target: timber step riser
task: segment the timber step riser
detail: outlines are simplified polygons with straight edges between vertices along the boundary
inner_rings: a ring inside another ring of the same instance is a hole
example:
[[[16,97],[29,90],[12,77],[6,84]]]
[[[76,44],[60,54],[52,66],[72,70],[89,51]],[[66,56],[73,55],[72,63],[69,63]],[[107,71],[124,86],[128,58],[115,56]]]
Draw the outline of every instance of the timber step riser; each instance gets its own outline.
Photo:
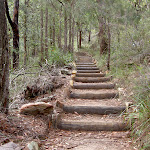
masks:
[[[100,93],[102,94],[98,93],[99,94],[95,93],[70,93],[69,97],[72,98],[76,99],[74,98],[79,99],[97,99],[101,100],[104,99],[108,99],[119,98],[119,94],[117,93]]]
[[[77,73],[100,73],[100,70],[77,70]]]
[[[92,114],[105,115],[114,114],[118,114],[125,113],[126,111],[126,107],[108,107],[92,106],[65,106],[63,107],[63,111],[64,111],[68,113],[73,113],[77,112],[79,114]]]
[[[95,63],[91,62],[93,63],[74,63],[77,65],[95,65]]]
[[[76,65],[76,67],[98,67],[95,65]]]
[[[73,84],[72,88],[75,89],[84,89],[82,90],[87,89],[114,89],[115,88],[115,84],[93,84],[93,85],[86,83],[88,84],[84,84],[76,85],[78,84]]]
[[[103,73],[76,73],[76,77],[104,77],[106,75]]]
[[[57,123],[57,128],[65,130],[73,130],[88,131],[126,131],[130,128],[124,123],[111,123],[113,124],[109,123],[111,124],[105,123],[104,124],[102,123],[103,124],[95,123],[90,124],[86,123],[80,123],[66,122],[60,121],[62,122]]]
[[[80,77],[73,77],[73,80],[76,82],[89,83],[94,83],[105,82],[113,80],[112,79],[111,77],[107,77],[95,78],[86,78],[82,77],[84,78]]]
[[[99,68],[97,67],[76,67],[77,70],[99,70]]]

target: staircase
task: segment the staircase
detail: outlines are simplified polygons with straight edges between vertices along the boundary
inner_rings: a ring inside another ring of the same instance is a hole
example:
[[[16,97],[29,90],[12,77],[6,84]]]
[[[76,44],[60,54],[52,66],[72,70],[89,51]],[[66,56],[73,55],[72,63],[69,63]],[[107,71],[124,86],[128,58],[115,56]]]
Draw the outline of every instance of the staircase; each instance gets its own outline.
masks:
[[[96,65],[95,61],[89,56],[85,53],[80,53],[75,54],[77,59],[75,65],[76,70],[72,71],[72,74],[70,82],[70,89],[67,94],[69,98],[70,102],[68,103],[62,103],[58,101],[56,105],[57,107],[61,108],[62,112],[59,115],[56,120],[56,124],[57,128],[65,130],[96,131],[125,131],[129,129],[129,124],[125,121],[124,116],[125,111],[126,113],[126,105],[118,102],[119,94],[115,88],[115,84],[111,82],[112,77],[106,77],[105,73],[102,73]]]

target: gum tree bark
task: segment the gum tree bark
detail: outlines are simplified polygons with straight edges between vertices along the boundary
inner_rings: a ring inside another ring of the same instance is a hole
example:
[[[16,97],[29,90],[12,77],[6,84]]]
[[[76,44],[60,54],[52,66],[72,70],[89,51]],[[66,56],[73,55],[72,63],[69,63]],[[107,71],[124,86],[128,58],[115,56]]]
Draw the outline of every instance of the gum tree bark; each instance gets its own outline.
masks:
[[[43,40],[43,9],[41,7],[41,62],[44,62],[44,53]]]
[[[72,14],[70,12],[69,19],[69,43],[68,48],[70,52],[72,51],[71,48],[72,34]]]
[[[77,48],[79,48],[79,39],[78,28],[76,32],[77,44]]]
[[[7,30],[7,26],[5,14],[5,9],[4,0],[1,0],[0,3],[0,21],[1,19],[0,28],[0,36],[1,34],[0,39],[0,112],[8,113],[9,96],[9,56],[8,43]]]
[[[53,17],[53,46],[55,46],[55,40],[56,36],[55,38],[56,34],[55,31],[56,33],[55,28],[55,17]]]
[[[48,8],[46,5],[46,10],[45,14],[46,12],[45,17],[46,15],[45,21],[46,19],[45,26],[45,56],[47,60],[48,58]],[[47,5],[47,3],[45,4]]]
[[[74,50],[74,44],[75,32],[74,34],[75,30],[74,32],[75,28],[75,22],[73,17],[72,30],[72,41],[71,45],[72,49],[71,47],[73,53]]]
[[[13,21],[10,16],[9,11],[7,0],[5,0],[6,13],[7,17],[12,29],[13,33],[13,50],[14,48],[13,55],[13,68],[16,69],[19,67],[19,33],[18,24],[19,8],[19,0],[14,0],[14,6]]]
[[[27,60],[27,54],[28,56],[27,51],[27,8],[29,0],[25,0],[24,2],[25,6],[24,17],[24,31],[25,29],[24,34],[24,66],[26,66]]]
[[[68,32],[67,27],[67,13],[65,9],[64,11],[64,52],[67,52],[67,30]]]
[[[111,54],[110,47],[111,42],[110,44],[111,40],[111,36],[110,29],[109,20],[108,23],[108,56],[107,65],[107,69],[110,70],[110,52]]]
[[[62,20],[60,19],[59,23],[59,28],[58,41],[58,46],[61,50],[62,46],[62,41],[61,43],[62,39]],[[60,14],[60,18],[62,17],[62,5],[60,11],[60,12],[59,16]]]
[[[88,40],[89,44],[91,40],[91,30],[89,30],[89,35]]]
[[[81,48],[82,38],[82,30],[80,28],[79,35],[79,48]]]
[[[49,45],[51,47],[53,43],[52,41],[53,37],[53,31],[52,24],[52,20],[51,22],[52,18],[51,20],[52,16],[50,14],[49,16],[49,36],[50,40]]]

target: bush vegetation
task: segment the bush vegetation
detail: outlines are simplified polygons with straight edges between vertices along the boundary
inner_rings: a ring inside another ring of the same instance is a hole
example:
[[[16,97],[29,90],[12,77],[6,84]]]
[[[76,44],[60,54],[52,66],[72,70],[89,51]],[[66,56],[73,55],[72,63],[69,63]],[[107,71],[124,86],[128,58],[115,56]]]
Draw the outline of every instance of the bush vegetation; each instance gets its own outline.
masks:
[[[141,14],[133,14],[136,16],[130,20],[126,19],[129,21],[126,25],[121,24],[117,25],[118,29],[112,25],[111,28],[111,51],[110,70],[109,74],[113,75],[114,77],[118,79],[118,87],[123,87],[127,91],[125,96],[127,101],[133,101],[133,106],[135,111],[128,116],[131,119],[136,119],[132,126],[132,136],[135,141],[140,149],[146,149],[146,150],[150,149],[150,39],[150,34],[149,30],[150,24],[150,9],[145,9],[141,11]],[[100,48],[96,38],[91,41],[90,46],[86,45],[85,49],[82,50],[87,52],[94,56],[97,61],[98,66],[103,70],[107,70],[107,64],[108,54],[100,55]]]

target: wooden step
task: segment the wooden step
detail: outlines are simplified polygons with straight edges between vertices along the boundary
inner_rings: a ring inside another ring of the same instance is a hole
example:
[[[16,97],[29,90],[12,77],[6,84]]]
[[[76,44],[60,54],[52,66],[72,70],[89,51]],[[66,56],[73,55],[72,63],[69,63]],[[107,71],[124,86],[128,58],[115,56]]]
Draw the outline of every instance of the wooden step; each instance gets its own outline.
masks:
[[[95,63],[94,62],[88,63],[89,62],[81,63],[77,63],[77,62],[74,64],[79,65],[95,65]]]
[[[86,90],[87,91],[83,90],[83,91],[78,90],[74,90],[76,91],[72,91],[71,94],[70,92],[68,96],[71,98],[84,99],[99,99],[99,100],[103,99],[107,99],[118,98],[119,96],[119,95],[118,91],[114,90],[88,90],[90,91]]]
[[[99,68],[97,67],[76,67],[76,70],[99,70]]]
[[[73,84],[72,88],[77,89],[84,89],[82,90],[87,89],[111,89],[115,88],[115,84],[111,83],[84,83],[80,84],[74,83]]]
[[[129,129],[129,125],[125,122],[124,121],[120,116],[120,118],[115,116],[116,117],[104,118],[100,116],[90,115],[74,115],[72,114],[68,116],[68,114],[62,114],[57,121],[57,128],[67,130],[75,130],[92,131],[125,131]]]
[[[98,67],[95,65],[74,65],[77,67]]]
[[[86,56],[78,56],[77,61],[79,63],[88,63],[86,62],[92,63],[93,61],[92,57]]]
[[[57,102],[56,106],[62,108],[63,110],[64,111],[68,113],[73,113],[77,112],[79,114],[96,114],[103,115],[114,114],[118,114],[125,113],[126,111],[126,106],[100,106],[98,102],[96,107],[96,105],[92,105],[92,102],[91,105],[84,105],[86,104],[82,105],[84,104],[80,105],[65,105],[62,103],[58,101]]]
[[[74,77],[73,75],[72,79],[76,82],[89,83],[96,83],[103,82],[107,82],[112,80],[112,77],[94,77],[96,78],[90,77]]]
[[[76,77],[104,77],[105,75],[105,73],[76,73]]]
[[[100,73],[100,70],[77,70],[77,73]]]
[[[83,52],[75,52],[76,56],[88,56],[87,53]]]

